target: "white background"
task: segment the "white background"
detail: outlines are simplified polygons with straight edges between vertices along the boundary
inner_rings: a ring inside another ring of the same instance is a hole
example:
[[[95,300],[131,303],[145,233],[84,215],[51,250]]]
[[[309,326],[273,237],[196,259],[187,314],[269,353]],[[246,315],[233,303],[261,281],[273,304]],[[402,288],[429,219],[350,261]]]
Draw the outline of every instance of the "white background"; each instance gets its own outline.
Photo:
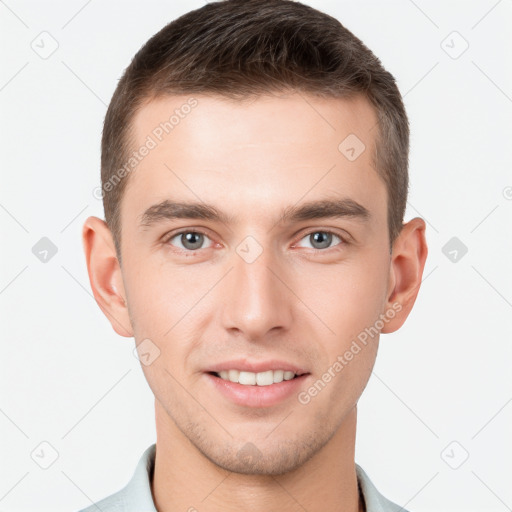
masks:
[[[406,220],[419,215],[427,222],[428,257],[423,284],[413,311],[400,331],[382,337],[373,375],[359,403],[356,459],[385,496],[412,511],[512,511],[512,380],[510,376],[512,317],[512,129],[511,0],[449,1],[310,1],[305,2],[336,17],[371,49],[398,81],[411,122],[410,193]],[[124,68],[143,43],[171,20],[205,2],[49,1],[0,1],[2,50],[0,71],[1,153],[0,223],[2,230],[0,293],[3,332],[0,379],[0,511],[74,511],[114,492],[127,483],[143,450],[155,441],[153,397],[133,353],[134,339],[117,336],[91,295],[80,236],[84,219],[91,214],[103,217],[102,203],[91,194],[100,183],[100,136],[106,108]],[[39,468],[30,455],[45,440],[58,452],[58,459],[47,469]],[[58,49],[45,60],[30,47],[45,30],[58,42]],[[58,253],[44,264],[31,251],[42,237],[48,237],[57,247]],[[469,249],[456,263],[450,260],[441,250],[455,236]],[[469,44],[467,51],[453,58],[463,49],[462,36]],[[463,459],[467,451],[469,458],[457,469],[451,468]]]

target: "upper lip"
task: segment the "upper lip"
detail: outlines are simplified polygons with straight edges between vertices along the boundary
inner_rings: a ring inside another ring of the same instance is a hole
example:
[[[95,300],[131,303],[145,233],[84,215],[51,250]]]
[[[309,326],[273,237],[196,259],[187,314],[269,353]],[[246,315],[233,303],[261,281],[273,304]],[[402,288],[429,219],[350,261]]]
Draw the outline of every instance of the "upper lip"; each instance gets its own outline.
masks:
[[[241,371],[246,371],[256,373],[258,373],[270,370],[278,370],[291,371],[298,375],[309,373],[306,370],[297,365],[282,361],[277,360],[259,361],[249,361],[245,359],[240,359],[236,360],[231,360],[212,365],[205,372],[220,372],[235,369]]]

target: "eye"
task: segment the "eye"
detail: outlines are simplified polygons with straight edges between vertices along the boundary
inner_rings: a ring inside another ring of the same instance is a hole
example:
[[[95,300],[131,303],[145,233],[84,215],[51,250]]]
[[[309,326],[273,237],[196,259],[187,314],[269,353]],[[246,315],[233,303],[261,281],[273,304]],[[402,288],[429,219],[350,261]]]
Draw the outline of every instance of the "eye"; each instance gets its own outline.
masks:
[[[342,243],[347,243],[343,238],[331,231],[326,231],[319,230],[311,232],[300,240],[308,239],[312,245],[312,248],[316,250],[322,250],[330,248],[333,239],[338,239]],[[340,245],[339,243],[335,245]]]
[[[178,245],[178,248],[189,252],[198,250],[205,247],[200,247],[203,245],[205,238],[209,240],[208,236],[204,233],[198,231],[190,230],[186,230],[174,233],[164,239],[164,243],[169,243],[173,246],[172,240],[177,239],[181,246]]]

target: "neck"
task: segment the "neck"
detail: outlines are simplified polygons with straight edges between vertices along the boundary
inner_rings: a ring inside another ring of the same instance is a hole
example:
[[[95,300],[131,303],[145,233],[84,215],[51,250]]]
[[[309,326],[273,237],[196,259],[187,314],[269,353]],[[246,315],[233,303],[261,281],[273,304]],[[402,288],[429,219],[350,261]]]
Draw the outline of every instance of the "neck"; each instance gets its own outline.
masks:
[[[208,512],[227,512],[245,510],[252,512],[265,512],[270,509],[285,512],[301,509],[310,512],[365,512],[364,503],[359,495],[354,460],[357,411],[355,407],[349,412],[329,442],[310,459],[296,470],[280,475],[251,475],[234,473],[221,468],[205,457],[176,426],[156,400],[155,400],[157,433],[155,464],[152,486],[153,499],[158,512],[174,512],[178,510]]]

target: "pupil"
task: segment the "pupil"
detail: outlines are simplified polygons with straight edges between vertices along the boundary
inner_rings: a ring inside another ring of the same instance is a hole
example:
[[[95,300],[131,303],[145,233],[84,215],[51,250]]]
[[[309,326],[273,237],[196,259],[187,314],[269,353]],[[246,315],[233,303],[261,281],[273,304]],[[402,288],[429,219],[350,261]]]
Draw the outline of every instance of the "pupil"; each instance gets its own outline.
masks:
[[[185,247],[189,249],[194,250],[200,247],[202,243],[202,234],[193,232],[190,232],[183,235],[182,236],[182,242]],[[192,245],[192,247],[189,246]]]
[[[324,248],[329,247],[331,240],[332,235],[330,233],[322,232],[317,232],[313,234],[312,233],[313,240],[314,238],[314,243],[318,243],[322,246],[319,248]]]

